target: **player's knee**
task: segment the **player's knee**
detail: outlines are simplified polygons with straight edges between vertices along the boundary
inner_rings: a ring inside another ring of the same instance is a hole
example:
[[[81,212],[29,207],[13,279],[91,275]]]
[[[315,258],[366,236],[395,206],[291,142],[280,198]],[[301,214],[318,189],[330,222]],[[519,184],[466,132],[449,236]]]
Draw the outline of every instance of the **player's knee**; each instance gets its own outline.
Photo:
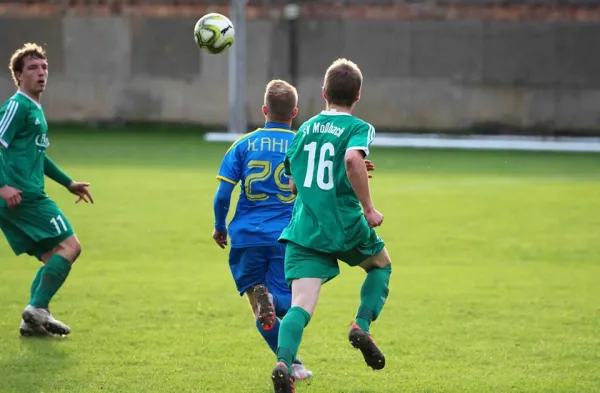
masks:
[[[43,264],[46,264],[53,254],[53,251],[49,251],[49,252],[44,253],[39,259]]]
[[[82,252],[82,247],[75,235],[73,235],[62,242],[54,251],[54,253],[60,254],[72,263],[73,263],[78,259]]]
[[[381,252],[369,258],[363,262],[360,266],[367,272],[368,272],[374,269],[382,269],[387,267],[391,270],[391,260],[389,254],[385,248]]]
[[[71,254],[73,257],[73,261],[74,263],[76,259],[78,259],[82,252],[82,248],[81,243],[77,242],[71,247]]]
[[[374,267],[383,269],[385,268],[390,270],[391,272],[391,259],[389,254],[385,248],[381,251],[381,252],[373,257],[372,263]]]

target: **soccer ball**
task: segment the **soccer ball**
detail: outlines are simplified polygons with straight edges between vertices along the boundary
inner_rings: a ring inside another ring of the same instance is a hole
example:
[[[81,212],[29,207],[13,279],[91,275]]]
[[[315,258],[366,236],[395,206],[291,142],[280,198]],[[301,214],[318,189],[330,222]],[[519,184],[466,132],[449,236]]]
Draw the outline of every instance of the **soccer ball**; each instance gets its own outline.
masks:
[[[198,20],[194,29],[194,38],[199,48],[204,51],[211,54],[218,54],[226,51],[234,43],[235,33],[233,25],[227,17],[218,13],[209,13]]]

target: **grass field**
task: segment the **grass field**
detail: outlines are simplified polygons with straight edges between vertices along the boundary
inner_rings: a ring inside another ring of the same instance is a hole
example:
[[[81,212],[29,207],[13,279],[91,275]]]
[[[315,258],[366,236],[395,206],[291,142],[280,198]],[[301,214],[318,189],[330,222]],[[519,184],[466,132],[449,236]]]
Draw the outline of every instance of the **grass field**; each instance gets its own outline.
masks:
[[[377,166],[372,185],[376,206],[386,215],[385,225],[379,230],[391,253],[394,267],[388,302],[372,334],[388,357],[386,369],[373,373],[347,342],[347,330],[358,303],[358,293],[364,274],[357,269],[343,268],[341,276],[325,286],[315,315],[305,334],[300,356],[316,374],[310,386],[299,382],[298,393],[441,392],[595,392],[600,391],[600,155],[374,149],[371,157]],[[74,332],[66,339],[19,339],[18,326],[37,264],[27,256],[15,257],[4,241],[0,242],[0,393],[115,392],[271,392],[270,372],[275,360],[255,329],[246,301],[237,295],[227,264],[227,253],[212,243],[212,198],[217,185],[215,175],[226,144],[205,144],[199,135],[156,132],[148,135],[126,132],[53,132],[49,155],[76,179],[92,182],[96,205],[74,205],[74,198],[55,184],[47,184],[48,192],[62,207],[76,229],[85,250],[52,305],[53,315],[69,324]]]

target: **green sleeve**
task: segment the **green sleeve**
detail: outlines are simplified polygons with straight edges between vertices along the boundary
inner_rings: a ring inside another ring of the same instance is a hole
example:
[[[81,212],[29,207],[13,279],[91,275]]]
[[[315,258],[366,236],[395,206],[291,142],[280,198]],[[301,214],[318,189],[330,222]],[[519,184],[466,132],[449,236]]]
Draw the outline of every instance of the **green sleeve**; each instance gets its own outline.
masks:
[[[56,182],[64,186],[64,187],[68,187],[73,180],[67,175],[47,156],[45,156],[44,165],[44,174]]]
[[[15,135],[25,122],[26,110],[23,105],[14,100],[10,99],[4,103],[4,104],[0,109],[0,144],[6,148],[8,147]]]
[[[375,130],[373,126],[367,123],[362,123],[354,129],[348,141],[347,145],[346,150],[359,150],[364,151],[366,157],[369,155],[369,147],[373,141],[375,137]]]

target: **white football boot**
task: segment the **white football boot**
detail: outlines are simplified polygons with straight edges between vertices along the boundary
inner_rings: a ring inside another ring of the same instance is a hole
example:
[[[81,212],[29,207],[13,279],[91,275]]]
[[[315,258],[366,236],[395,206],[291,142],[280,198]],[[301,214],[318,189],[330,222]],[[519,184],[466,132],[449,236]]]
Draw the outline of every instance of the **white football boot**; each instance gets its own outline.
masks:
[[[70,328],[62,322],[57,320],[51,315],[47,309],[38,308],[28,305],[22,313],[23,320],[28,324],[43,328],[50,334],[63,335],[68,335],[70,332]]]
[[[292,365],[292,373],[296,381],[308,380],[313,377],[313,372],[305,368],[305,367],[301,361],[297,359]]]

